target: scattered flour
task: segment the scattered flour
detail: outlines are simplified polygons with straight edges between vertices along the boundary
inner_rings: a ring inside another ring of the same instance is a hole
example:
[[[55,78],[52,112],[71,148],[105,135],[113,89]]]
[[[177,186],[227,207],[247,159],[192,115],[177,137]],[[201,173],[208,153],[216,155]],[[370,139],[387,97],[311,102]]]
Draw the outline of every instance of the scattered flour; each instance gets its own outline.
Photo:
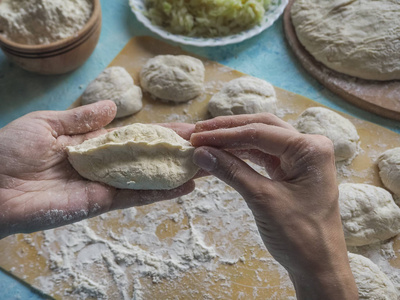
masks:
[[[233,290],[239,290],[240,295],[247,295],[246,299],[256,299],[261,296],[272,295],[271,299],[279,299],[278,295],[283,295],[290,299],[294,295],[291,283],[285,271],[266,251],[260,238],[252,215],[246,204],[236,192],[217,179],[211,177],[197,181],[195,192],[175,200],[157,203],[150,206],[116,211],[91,219],[43,232],[43,242],[34,244],[45,259],[51,272],[37,279],[35,286],[46,293],[66,299],[142,299],[157,298],[156,293],[168,295],[173,286],[183,294],[182,299],[194,298],[201,299],[231,299],[235,296]],[[244,276],[252,276],[254,287],[245,284],[239,279]],[[274,281],[267,275],[275,272]],[[59,287],[63,284],[67,284],[65,290]],[[271,291],[279,290],[275,297]],[[189,284],[193,280],[195,288]]]
[[[35,45],[40,44],[46,44],[72,36],[82,28],[90,18],[93,8],[93,1],[89,0],[4,0],[0,2],[0,34],[13,41],[18,43]]]
[[[25,235],[25,242],[37,249],[38,256],[47,263],[48,270],[40,271],[43,275],[37,278],[33,286],[54,297],[65,299],[213,299],[281,299],[296,300],[292,284],[284,268],[271,257],[262,243],[252,215],[246,204],[236,192],[217,179],[210,177],[197,180],[195,192],[178,199],[156,203],[148,206],[115,211],[87,220],[55,229],[44,231],[38,240],[32,239],[30,235]],[[361,247],[350,247],[349,251],[367,256],[386,273],[400,292],[400,270],[390,265],[390,261],[398,259],[398,250],[394,251],[393,244],[400,241],[397,237],[392,241]],[[346,182],[356,177],[360,182],[371,183],[370,170],[353,170],[348,161],[337,164],[339,182]],[[191,122],[198,117],[186,114],[170,114],[167,121]],[[205,84],[205,93],[211,95],[225,83],[216,79]],[[282,117],[289,116],[294,120],[297,116],[293,107],[278,107],[277,116]],[[25,265],[13,268],[12,272],[24,274]],[[51,217],[72,218],[53,210]],[[150,103],[143,109],[151,111],[154,106]],[[252,164],[253,168],[266,175],[260,168]],[[360,146],[358,155],[365,155],[364,151]],[[373,162],[378,155],[378,151],[371,156]]]

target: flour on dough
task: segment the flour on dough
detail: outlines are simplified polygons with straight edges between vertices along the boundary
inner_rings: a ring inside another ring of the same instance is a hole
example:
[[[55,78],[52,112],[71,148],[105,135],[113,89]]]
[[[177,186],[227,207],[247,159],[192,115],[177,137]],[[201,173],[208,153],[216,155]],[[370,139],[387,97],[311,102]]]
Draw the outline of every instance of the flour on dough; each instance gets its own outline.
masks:
[[[192,161],[192,157],[194,150],[190,143],[182,138],[171,129],[156,125],[137,123],[120,128],[101,136],[86,141],[79,145],[67,147],[69,161],[82,177],[95,181],[99,181],[118,188],[148,190],[163,190],[175,188],[183,184],[192,178],[199,169]]]
[[[147,61],[147,62],[142,68],[140,74],[140,81],[142,88],[157,98],[175,102],[186,102],[202,94],[204,89],[204,83],[205,69],[201,60],[190,56],[182,55],[159,55]]]
[[[334,111],[321,107],[312,107],[305,110],[298,118],[294,125],[295,128],[302,133],[322,135],[328,137],[333,142],[335,154],[335,161],[342,161],[352,159],[357,153],[359,137],[356,128],[351,122]]]
[[[369,259],[361,255],[350,253],[348,253],[349,260],[351,269],[355,279],[358,290],[359,300],[394,300],[398,299],[398,294],[396,289],[391,281],[386,274],[381,271],[378,266]]]
[[[93,81],[87,87],[82,96],[82,104],[84,105],[96,102],[102,100],[110,100],[114,101],[117,107],[117,112],[116,117],[119,118],[133,114],[141,110],[142,106],[142,92],[139,86],[134,85],[134,81],[128,72],[124,68],[116,66],[117,67],[110,67],[106,69]]]
[[[384,189],[376,186],[365,184],[360,184],[344,183],[339,185],[339,202],[340,212],[346,243],[349,246],[361,246],[386,240],[400,233],[400,209],[395,203],[391,194]]]
[[[208,109],[213,117],[228,115],[249,114],[265,112],[275,113],[277,100],[274,88],[270,83],[260,79],[246,76],[247,77],[242,77],[232,80],[225,84],[219,92],[213,95],[209,102]]]
[[[399,0],[354,0],[350,1],[340,0],[296,0],[291,9],[291,17],[297,36],[302,44],[314,58],[330,68],[339,72],[364,79],[379,80],[391,80],[400,79],[400,52],[399,48],[400,4]]]
[[[394,148],[386,151],[379,156],[378,161],[379,174],[381,179],[383,183],[387,189],[394,193],[396,198],[400,199],[400,147]]]

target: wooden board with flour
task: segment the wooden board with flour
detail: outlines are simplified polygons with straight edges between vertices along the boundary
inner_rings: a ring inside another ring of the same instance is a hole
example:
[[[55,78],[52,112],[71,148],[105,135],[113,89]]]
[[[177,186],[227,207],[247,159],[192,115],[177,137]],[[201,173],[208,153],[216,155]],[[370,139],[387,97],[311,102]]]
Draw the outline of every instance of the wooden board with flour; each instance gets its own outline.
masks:
[[[194,192],[181,198],[136,208],[111,212],[95,218],[59,228],[27,235],[14,235],[0,241],[0,255],[7,258],[0,261],[0,266],[33,286],[57,299],[262,299],[294,299],[294,291],[286,272],[266,251],[259,236],[251,214],[245,203],[237,193],[215,178],[207,177],[196,181],[197,188]],[[227,81],[245,75],[214,62],[201,58],[205,65],[206,71],[205,94],[185,104],[174,104],[157,101],[145,94],[143,110],[130,117],[115,120],[109,127],[115,127],[138,122],[146,123],[167,122],[194,122],[208,118],[207,101]],[[377,125],[342,114],[356,125],[361,140],[359,154],[350,165],[337,164],[339,182],[367,183],[382,186],[375,162],[381,152],[400,145],[399,135]],[[149,37],[138,37],[132,39],[110,65],[124,67],[138,84],[138,74],[142,65],[150,58],[160,54],[184,54],[182,50]],[[396,287],[400,290],[400,237],[384,243],[350,249],[372,259],[393,281]],[[292,123],[305,108],[320,105],[307,98],[276,88],[278,103],[277,115]],[[78,99],[72,106],[80,105]]]
[[[396,120],[400,120],[400,80],[394,80],[381,81],[373,80],[367,80],[340,73],[329,68],[322,63],[316,60],[305,48],[298,39],[296,32],[291,19],[291,10],[295,0],[290,0],[284,12],[283,20],[284,26],[284,30],[288,43],[298,60],[307,71],[322,84],[333,92],[341,97],[345,100],[363,109],[384,117]]]

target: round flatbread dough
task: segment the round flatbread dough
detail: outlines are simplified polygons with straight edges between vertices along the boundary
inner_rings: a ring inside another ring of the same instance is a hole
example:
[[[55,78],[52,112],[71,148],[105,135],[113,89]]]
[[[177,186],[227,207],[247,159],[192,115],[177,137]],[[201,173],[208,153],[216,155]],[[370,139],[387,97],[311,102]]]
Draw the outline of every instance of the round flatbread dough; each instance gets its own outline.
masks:
[[[99,181],[118,188],[145,190],[165,190],[175,188],[190,180],[197,173],[198,167],[191,161],[194,150],[190,143],[182,138],[171,129],[156,125],[138,123],[119,128],[102,136],[84,141],[81,145],[67,147],[69,161],[82,177],[95,181]]]
[[[382,181],[386,188],[395,194],[396,198],[400,199],[400,147],[392,149],[386,151],[379,156],[378,161],[379,174]]]
[[[140,80],[142,88],[157,98],[176,102],[186,102],[202,94],[204,89],[204,83],[205,69],[201,60],[185,55],[159,55],[149,60],[142,68],[140,74]]]
[[[333,142],[336,161],[342,161],[351,159],[356,155],[359,138],[356,128],[351,122],[334,111],[321,107],[312,107],[305,110],[296,121],[294,125],[295,128],[302,133],[311,134],[319,134],[328,137]]]
[[[209,102],[208,107],[210,114],[214,117],[227,115],[250,114],[265,112],[275,113],[277,100],[275,90],[271,84],[263,80],[252,77],[242,77],[232,80],[225,84],[219,92],[213,95]]]
[[[301,43],[315,59],[321,62],[328,67],[339,72],[364,79],[379,80],[389,80],[400,79],[400,62],[399,39],[400,15],[400,4],[398,0],[357,0],[353,1],[335,0],[328,1],[324,0],[296,0],[291,9],[291,17],[297,36]]]
[[[116,66],[118,67],[110,67],[106,69],[94,80],[90,83],[84,92],[81,99],[83,105],[89,104],[103,100],[112,100],[117,105],[117,111],[116,118],[118,118],[131,115],[141,110],[142,106],[142,92],[140,87],[134,85],[134,81],[128,72],[124,68]]]
[[[344,183],[339,185],[339,200],[340,212],[346,243],[349,246],[361,246],[386,240],[400,233],[400,209],[395,203],[391,194],[383,188],[366,184],[358,184]]]
[[[349,261],[352,272],[353,273],[358,290],[359,300],[394,300],[398,299],[397,291],[393,284],[386,274],[382,272],[378,266],[369,259],[361,255],[354,254],[352,253],[348,253]]]

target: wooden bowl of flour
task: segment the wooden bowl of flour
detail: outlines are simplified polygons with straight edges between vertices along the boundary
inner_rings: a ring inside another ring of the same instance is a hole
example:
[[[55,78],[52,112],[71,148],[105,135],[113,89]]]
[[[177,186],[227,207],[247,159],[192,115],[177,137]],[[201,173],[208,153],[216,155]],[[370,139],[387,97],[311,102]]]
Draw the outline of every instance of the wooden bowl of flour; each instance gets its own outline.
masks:
[[[89,19],[82,29],[72,36],[55,42],[43,45],[29,45],[16,43],[0,35],[0,47],[8,58],[25,70],[36,73],[49,75],[56,74],[63,74],[74,70],[83,64],[87,60],[94,50],[98,42],[101,30],[102,16],[100,2],[99,0],[93,0],[93,11]]]

